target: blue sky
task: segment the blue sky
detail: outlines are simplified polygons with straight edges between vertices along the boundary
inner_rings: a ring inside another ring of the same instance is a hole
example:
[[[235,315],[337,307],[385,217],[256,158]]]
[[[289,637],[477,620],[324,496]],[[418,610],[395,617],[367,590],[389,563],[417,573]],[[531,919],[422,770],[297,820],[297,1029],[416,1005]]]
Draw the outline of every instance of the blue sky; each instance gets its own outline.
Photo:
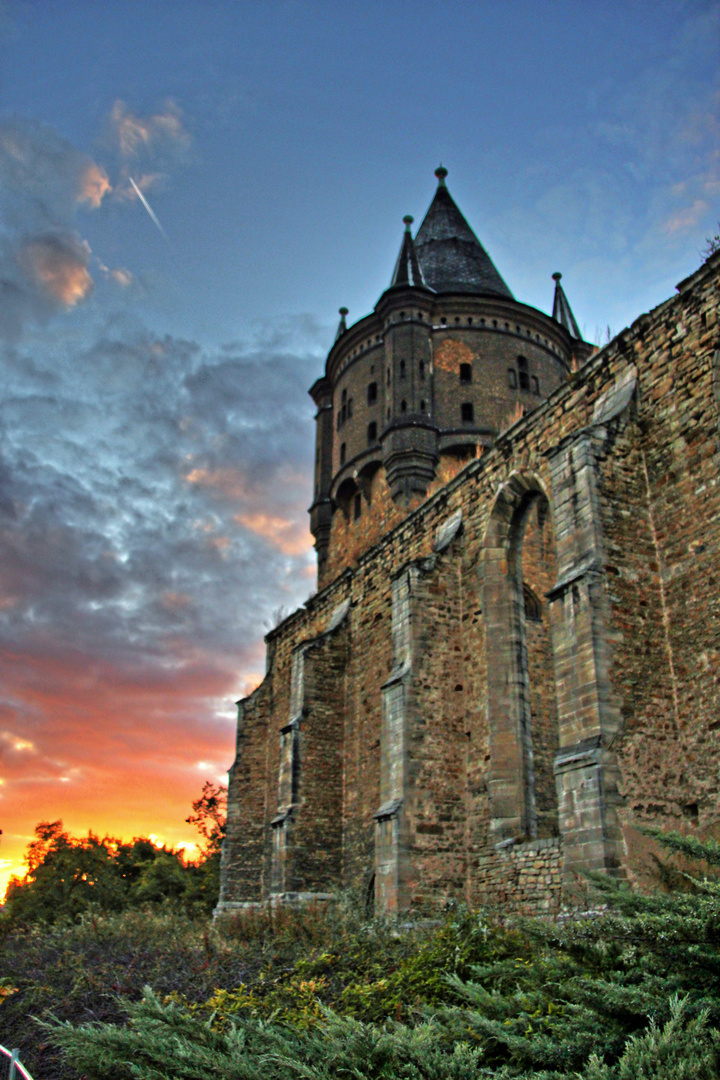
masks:
[[[342,305],[357,319],[369,311],[389,281],[407,212],[421,220],[433,194],[435,166],[447,165],[449,188],[517,298],[549,311],[556,269],[588,339],[617,331],[664,298],[700,263],[700,250],[720,219],[720,3],[621,2],[325,0],[301,2],[73,2],[0,2],[0,354],[4,371],[0,416],[0,667],[6,690],[0,704],[0,810],[6,867],[16,864],[37,819],[62,817],[69,828],[155,833],[172,842],[192,839],[182,819],[205,778],[219,776],[233,757],[232,700],[263,671],[262,635],[278,608],[292,609],[314,586],[305,510],[311,491],[312,409],[305,391],[319,373]],[[139,187],[165,232],[144,208],[131,181]]]

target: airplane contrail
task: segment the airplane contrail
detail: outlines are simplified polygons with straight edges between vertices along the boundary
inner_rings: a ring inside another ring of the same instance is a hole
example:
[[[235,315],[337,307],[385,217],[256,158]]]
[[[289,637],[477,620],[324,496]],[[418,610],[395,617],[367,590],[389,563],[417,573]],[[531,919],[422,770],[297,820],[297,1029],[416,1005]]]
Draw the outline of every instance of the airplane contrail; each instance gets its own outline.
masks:
[[[168,238],[166,233],[154,212],[140,189],[132,177],[133,176],[128,176],[129,179],[138,197],[147,211],[153,222],[165,238],[167,240]]]

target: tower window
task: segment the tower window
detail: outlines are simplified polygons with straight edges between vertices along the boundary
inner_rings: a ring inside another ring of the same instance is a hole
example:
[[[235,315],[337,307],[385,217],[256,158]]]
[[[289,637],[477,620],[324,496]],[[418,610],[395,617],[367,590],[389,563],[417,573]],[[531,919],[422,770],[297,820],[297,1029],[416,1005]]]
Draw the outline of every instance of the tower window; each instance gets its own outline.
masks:
[[[340,447],[340,463],[342,466],[345,462],[346,456],[346,443],[342,443]]]
[[[468,325],[472,325],[473,323],[473,317],[471,316],[467,318]]]
[[[407,409],[407,405],[405,400],[403,399],[401,403],[400,409],[401,413],[405,413]]]
[[[341,411],[341,418],[343,424],[346,421],[347,417],[347,404],[343,404]]]
[[[400,378],[405,378],[406,372],[406,363],[404,359],[400,359],[399,372]]]
[[[422,382],[425,378],[425,364],[423,360],[420,360],[418,366],[419,378]]]
[[[472,380],[472,365],[468,363],[461,363],[459,371],[461,383],[470,383]]]
[[[389,367],[386,372],[386,381],[387,385],[390,385],[391,379],[391,371]]]
[[[530,389],[530,381],[528,373],[528,361],[524,356],[520,355],[517,358],[519,382],[520,389],[527,391]]]
[[[460,323],[460,317],[458,316],[456,316],[454,321],[455,321],[456,325]]]
[[[374,420],[368,425],[367,432],[367,441],[369,446],[373,445],[377,440],[377,424]]]
[[[347,400],[347,389],[343,389],[342,394],[341,400],[343,404],[345,404]]]
[[[377,400],[377,382],[371,382],[367,388],[367,400],[368,404],[374,404]]]
[[[443,316],[440,320],[441,324],[444,325],[447,323],[447,318]]]
[[[535,622],[542,622],[542,616],[541,603],[538,597],[528,584],[523,582],[523,595],[525,614],[527,620]]]
[[[422,399],[420,403],[420,408],[421,412],[425,412],[426,408],[426,402]]]
[[[391,418],[391,410],[389,407],[387,410],[387,420],[389,421]]]
[[[360,493],[356,493],[354,500],[354,520],[357,521],[361,517],[362,509],[362,497]]]
[[[472,423],[474,419],[474,411],[473,404],[469,402],[465,402],[461,404],[461,419],[463,423]]]
[[[348,419],[352,417],[353,413],[353,398],[349,398],[347,405],[347,413]]]
[[[509,368],[507,372],[508,380],[508,384],[510,388],[515,389],[517,388],[517,376],[516,372],[513,368]]]

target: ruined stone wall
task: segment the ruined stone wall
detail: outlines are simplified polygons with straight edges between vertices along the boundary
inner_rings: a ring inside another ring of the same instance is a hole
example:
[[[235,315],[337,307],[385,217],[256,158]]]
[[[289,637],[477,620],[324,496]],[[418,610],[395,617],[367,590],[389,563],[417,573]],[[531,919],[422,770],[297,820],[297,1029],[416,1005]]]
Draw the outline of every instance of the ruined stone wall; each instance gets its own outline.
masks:
[[[649,820],[713,829],[720,824],[718,772],[720,728],[720,553],[718,256],[714,258],[665,303],[624,332],[534,411],[511,426],[480,459],[473,460],[417,509],[394,521],[391,505],[373,548],[355,553],[352,565],[269,635],[270,663],[266,681],[242,706],[224,862],[223,903],[252,901],[271,892],[273,820],[282,808],[282,730],[299,714],[293,698],[293,660],[304,643],[309,667],[299,725],[298,812],[288,838],[297,870],[275,890],[329,893],[340,883],[371,891],[387,910],[450,894],[534,912],[554,912],[586,869],[635,874],[640,854],[634,824]],[[346,600],[344,621],[331,632],[332,619]]]

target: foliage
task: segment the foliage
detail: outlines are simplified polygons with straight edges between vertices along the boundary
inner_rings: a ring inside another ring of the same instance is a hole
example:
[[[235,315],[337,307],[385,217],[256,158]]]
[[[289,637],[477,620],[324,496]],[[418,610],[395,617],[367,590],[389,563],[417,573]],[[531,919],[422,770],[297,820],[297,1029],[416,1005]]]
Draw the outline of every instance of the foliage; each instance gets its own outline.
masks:
[[[129,844],[108,836],[101,839],[91,832],[84,838],[74,839],[64,830],[62,821],[40,822],[35,829],[35,839],[29,844],[26,855],[27,873],[23,879],[13,878],[8,887],[2,918],[17,923],[45,922],[52,923],[64,918],[76,919],[87,910],[117,912],[139,905],[170,903],[208,912],[215,906],[219,889],[220,852],[225,830],[227,789],[206,781],[201,795],[192,805],[193,812],[186,820],[197,827],[202,837],[202,856],[197,864],[184,862],[182,854],[166,846],[158,847],[148,838],[136,838]]]
[[[720,250],[720,233],[717,233],[712,236],[708,237],[705,246],[700,253],[704,261],[706,261],[714,254]]]
[[[9,941],[0,962],[18,993],[3,1003],[4,1020],[56,1012],[59,1021],[44,1029],[46,1043],[63,1047],[69,1061],[37,1073],[57,1077],[143,1077],[154,1080],[179,1080],[183,1077],[272,1077],[439,1078],[491,1077],[502,1080],[703,1080],[720,1075],[720,887],[712,874],[720,862],[720,846],[673,834],[660,838],[673,859],[695,859],[693,874],[678,871],[685,888],[643,896],[608,878],[596,878],[599,914],[557,925],[528,921],[515,927],[495,925],[485,916],[459,909],[410,925],[366,918],[362,905],[347,897],[335,905],[316,905],[300,911],[265,909],[226,919],[212,927],[180,915],[131,913],[47,930]],[[20,970],[33,949],[36,970]],[[154,986],[140,999],[143,982]],[[40,953],[49,970],[40,973]]]
[[[76,919],[89,910],[116,911],[143,904],[185,900],[203,904],[203,869],[184,863],[180,854],[166,847],[158,848],[149,839],[137,838],[127,845],[109,836],[101,839],[92,833],[80,839],[71,838],[59,821],[41,822],[35,829],[36,839],[29,846],[27,856],[28,871],[24,879],[13,878],[8,886],[2,918],[17,923],[45,922],[52,923],[64,918]]]

